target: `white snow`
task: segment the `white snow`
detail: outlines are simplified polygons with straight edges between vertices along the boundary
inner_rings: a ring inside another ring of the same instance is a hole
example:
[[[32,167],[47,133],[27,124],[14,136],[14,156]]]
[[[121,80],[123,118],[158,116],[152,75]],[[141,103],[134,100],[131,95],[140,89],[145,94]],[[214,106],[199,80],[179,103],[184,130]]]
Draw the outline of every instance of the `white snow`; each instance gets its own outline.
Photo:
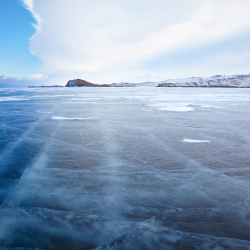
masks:
[[[188,107],[189,105],[189,103],[175,102],[176,101],[172,102],[162,102],[152,103],[147,106],[154,107],[156,107],[157,110],[167,111],[178,112],[187,112],[194,111],[194,108],[190,107]]]
[[[175,106],[177,107],[171,106],[173,107],[162,107],[157,110],[162,110],[176,112],[187,112],[194,111],[194,108],[188,107],[183,106],[185,107],[179,107]]]
[[[203,140],[189,139],[184,139],[181,141],[191,143],[206,143],[211,142],[207,140]]]
[[[31,99],[19,97],[13,97],[15,96],[11,97],[0,97],[0,102],[7,101],[18,101],[29,100]]]
[[[36,111],[37,113],[46,114],[47,113],[48,114],[53,112],[40,111],[38,110]]]
[[[210,105],[202,105],[199,107],[208,108],[226,108],[224,107],[218,106]]]
[[[54,116],[52,117],[51,118],[51,119],[58,120],[85,120],[96,119],[96,117],[88,117],[84,118],[74,117],[70,117],[72,118],[68,117]]]

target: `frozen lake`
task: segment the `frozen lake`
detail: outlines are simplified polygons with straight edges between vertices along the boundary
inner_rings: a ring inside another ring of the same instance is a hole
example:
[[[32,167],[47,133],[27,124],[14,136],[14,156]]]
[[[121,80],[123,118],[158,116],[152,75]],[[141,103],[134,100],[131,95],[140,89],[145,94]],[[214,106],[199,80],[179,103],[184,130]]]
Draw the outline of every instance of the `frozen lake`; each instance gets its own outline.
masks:
[[[0,249],[6,249],[157,249],[250,249],[250,89],[192,88],[142,88],[50,88],[28,89],[0,89]]]

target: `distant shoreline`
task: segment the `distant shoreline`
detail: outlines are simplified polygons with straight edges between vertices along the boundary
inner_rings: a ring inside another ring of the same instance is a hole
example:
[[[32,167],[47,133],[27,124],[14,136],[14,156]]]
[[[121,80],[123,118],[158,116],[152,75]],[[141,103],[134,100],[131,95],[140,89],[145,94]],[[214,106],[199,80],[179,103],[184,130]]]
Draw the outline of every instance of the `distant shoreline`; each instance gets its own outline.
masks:
[[[65,87],[60,85],[56,85],[46,86],[42,85],[40,86],[29,86],[26,88],[47,88],[60,87]]]
[[[250,88],[250,74],[245,75],[235,75],[229,76],[221,75],[217,75],[209,77],[194,77],[179,79],[170,79],[159,82],[146,82],[132,83],[126,82],[106,84],[97,84],[86,81],[87,80],[77,79],[69,80],[65,86],[66,87],[189,87],[196,88],[194,87],[211,88]],[[47,86],[41,85],[43,86],[28,86],[28,88],[42,88],[61,87],[65,87],[58,85]]]
[[[147,87],[168,88],[250,88],[250,86],[243,86],[245,87],[237,86],[99,86],[98,87],[105,87],[122,88],[140,88]],[[65,86],[29,86],[26,88],[56,88],[60,87],[61,88],[65,88]],[[98,86],[95,86],[76,86],[74,87],[81,88],[86,87],[90,88],[97,87]]]

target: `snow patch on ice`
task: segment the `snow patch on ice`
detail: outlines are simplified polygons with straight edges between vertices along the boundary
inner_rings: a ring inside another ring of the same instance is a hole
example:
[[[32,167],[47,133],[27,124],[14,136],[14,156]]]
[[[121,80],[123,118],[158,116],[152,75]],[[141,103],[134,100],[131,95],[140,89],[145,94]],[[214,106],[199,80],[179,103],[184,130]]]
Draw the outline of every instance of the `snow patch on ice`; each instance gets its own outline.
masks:
[[[77,101],[81,101],[85,99],[81,98],[70,98],[72,99],[67,99],[70,100]]]
[[[156,107],[158,107],[155,109],[165,111],[182,112],[187,112],[194,111],[194,108],[188,106],[191,104],[187,103],[182,103],[178,102],[174,103],[175,102],[171,102],[167,103],[166,102],[162,103],[154,103],[147,106]]]
[[[16,97],[0,97],[0,102],[7,101],[18,101],[29,100],[31,99]]]
[[[48,112],[36,110],[38,111],[35,112],[45,114],[47,113],[48,114],[53,112]]]
[[[189,139],[185,139],[185,138],[181,141],[191,143],[206,143],[211,141],[205,140],[201,140]]]
[[[74,96],[72,95],[35,95],[31,97],[36,98],[44,98],[59,97],[65,97]]]
[[[190,107],[177,107],[171,106],[173,107],[162,107],[157,110],[163,110],[175,112],[187,112],[194,111],[194,108]]]
[[[96,117],[89,117],[83,118],[71,117],[73,118],[66,117],[55,116],[51,117],[51,119],[58,120],[85,120],[96,119]]]
[[[199,107],[208,108],[226,108],[224,107],[218,106],[210,105],[202,105]]]

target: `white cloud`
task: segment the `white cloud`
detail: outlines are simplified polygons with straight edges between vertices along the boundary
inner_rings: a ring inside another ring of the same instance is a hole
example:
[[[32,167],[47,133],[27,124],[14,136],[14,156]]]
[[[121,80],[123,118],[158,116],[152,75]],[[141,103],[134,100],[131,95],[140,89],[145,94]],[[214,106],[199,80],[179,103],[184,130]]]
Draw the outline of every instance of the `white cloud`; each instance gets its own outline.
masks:
[[[1,75],[3,76],[0,76],[0,85],[2,84],[6,84],[7,86],[23,87],[32,86],[43,85],[47,85],[47,82],[43,80],[46,78],[44,78],[39,80],[34,78],[33,79],[30,77],[26,77],[24,76],[20,78],[8,76]]]
[[[42,80],[48,77],[42,74],[33,74],[35,75],[31,75],[30,78],[33,80]]]
[[[25,8],[27,8],[29,10],[36,21],[38,23],[34,24],[33,25],[38,32],[41,26],[41,21],[42,21],[40,17],[36,11],[35,12],[34,7],[33,0],[21,0],[23,3]]]
[[[37,20],[36,33],[30,40],[31,52],[44,62],[42,68],[46,72],[80,71],[85,76],[93,76],[98,80],[97,74],[107,79],[113,79],[104,75],[111,73],[112,69],[117,70],[118,74],[129,75],[132,80],[139,72],[132,69],[131,65],[162,53],[167,53],[175,50],[193,48],[197,46],[204,46],[210,43],[233,36],[238,32],[243,31],[250,26],[250,0],[180,0],[176,1],[168,0],[105,0],[94,0],[90,1],[74,0],[22,0]],[[130,71],[125,73],[122,69]],[[149,74],[156,73],[152,70]]]

